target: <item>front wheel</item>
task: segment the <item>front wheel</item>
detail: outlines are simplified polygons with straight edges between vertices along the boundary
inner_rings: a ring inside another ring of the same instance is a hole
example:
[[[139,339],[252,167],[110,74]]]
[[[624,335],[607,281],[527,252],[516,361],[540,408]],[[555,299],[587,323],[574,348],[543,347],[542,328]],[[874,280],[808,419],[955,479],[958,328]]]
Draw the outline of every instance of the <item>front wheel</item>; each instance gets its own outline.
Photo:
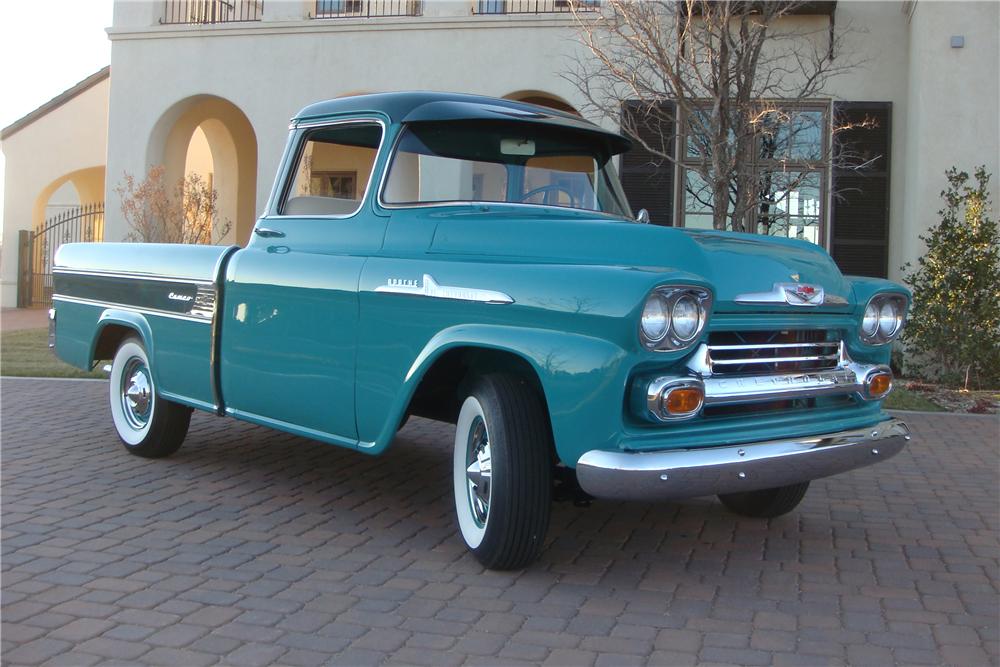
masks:
[[[755,518],[772,518],[787,514],[800,504],[811,483],[807,482],[781,487],[728,494],[720,494],[719,499],[726,508],[739,515]]]
[[[478,380],[462,405],[457,424],[453,460],[454,495],[460,531],[467,546],[484,566],[491,569],[506,570],[524,567],[536,558],[543,544],[549,521],[551,498],[551,481],[550,436],[542,401],[535,391],[521,379],[506,375],[488,375]]]
[[[147,458],[162,458],[174,453],[182,444],[189,426],[191,409],[165,399],[159,395],[154,384],[149,359],[141,340],[130,336],[122,342],[115,355],[111,369],[109,398],[113,421],[118,435],[125,448],[132,454]]]

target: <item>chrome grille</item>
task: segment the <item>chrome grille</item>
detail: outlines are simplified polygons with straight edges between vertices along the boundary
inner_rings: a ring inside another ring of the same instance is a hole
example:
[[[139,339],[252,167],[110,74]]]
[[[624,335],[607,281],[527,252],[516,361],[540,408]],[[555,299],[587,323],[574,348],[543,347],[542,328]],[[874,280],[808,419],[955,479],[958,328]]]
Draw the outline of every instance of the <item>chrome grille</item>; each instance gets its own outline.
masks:
[[[829,332],[821,330],[785,330],[775,331],[713,332],[709,337],[707,362],[712,375],[763,375],[807,371],[827,370],[838,367],[841,356],[841,341],[832,337]]]

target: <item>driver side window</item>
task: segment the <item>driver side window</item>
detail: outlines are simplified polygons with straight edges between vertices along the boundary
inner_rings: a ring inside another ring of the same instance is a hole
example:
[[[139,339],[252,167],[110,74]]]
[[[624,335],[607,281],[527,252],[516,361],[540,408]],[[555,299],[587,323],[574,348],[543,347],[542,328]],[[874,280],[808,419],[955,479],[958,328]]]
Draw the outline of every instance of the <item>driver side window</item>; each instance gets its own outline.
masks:
[[[302,139],[296,163],[280,211],[281,215],[300,216],[331,216],[346,217],[354,214],[359,210],[371,176],[382,135],[382,126],[371,122],[355,122],[328,126],[307,132]]]

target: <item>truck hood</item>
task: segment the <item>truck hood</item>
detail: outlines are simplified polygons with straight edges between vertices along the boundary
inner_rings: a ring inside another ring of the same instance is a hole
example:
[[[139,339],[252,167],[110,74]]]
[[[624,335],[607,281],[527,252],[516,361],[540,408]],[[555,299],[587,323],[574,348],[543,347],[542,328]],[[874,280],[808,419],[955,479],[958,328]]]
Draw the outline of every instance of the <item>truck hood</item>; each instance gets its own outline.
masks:
[[[428,251],[432,253],[467,255],[485,258],[568,264],[585,264],[654,270],[668,274],[693,274],[704,279],[715,291],[715,310],[719,312],[800,311],[805,309],[783,303],[737,303],[738,295],[773,292],[778,283],[800,283],[823,288],[827,298],[823,306],[808,308],[809,312],[842,312],[854,305],[851,285],[823,249],[809,242],[748,234],[663,227],[575,215],[539,214],[540,209],[527,216],[492,210],[486,212],[442,212],[434,214],[439,220]]]

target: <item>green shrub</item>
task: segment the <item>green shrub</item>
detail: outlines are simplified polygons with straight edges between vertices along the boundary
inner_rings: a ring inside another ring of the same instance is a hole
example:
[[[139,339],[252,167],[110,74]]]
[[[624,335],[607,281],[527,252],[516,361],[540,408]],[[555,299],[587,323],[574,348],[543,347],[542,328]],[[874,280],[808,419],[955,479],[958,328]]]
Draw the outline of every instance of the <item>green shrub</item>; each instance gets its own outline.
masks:
[[[982,167],[977,168],[973,177],[953,167],[945,173],[949,186],[941,194],[946,206],[939,212],[942,220],[922,238],[928,250],[917,260],[918,268],[904,277],[913,291],[914,300],[904,338],[908,351],[907,360],[913,364],[918,375],[952,385],[991,387],[1000,386],[1000,234],[997,221],[990,218],[991,204],[988,194],[988,186],[991,175]],[[911,268],[908,263],[902,270],[907,271]]]

